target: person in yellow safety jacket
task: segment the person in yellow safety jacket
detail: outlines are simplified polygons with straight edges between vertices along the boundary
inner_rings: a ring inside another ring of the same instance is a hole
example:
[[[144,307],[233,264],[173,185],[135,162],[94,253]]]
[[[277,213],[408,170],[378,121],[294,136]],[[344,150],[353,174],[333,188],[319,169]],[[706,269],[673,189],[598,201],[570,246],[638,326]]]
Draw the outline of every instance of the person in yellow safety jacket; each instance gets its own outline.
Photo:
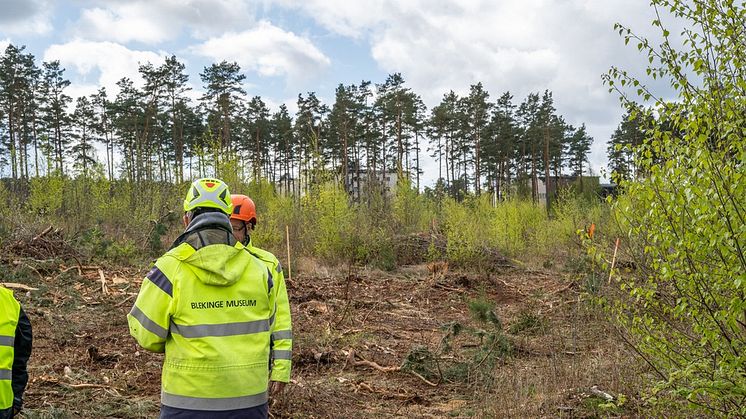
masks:
[[[20,413],[23,405],[23,396],[28,380],[27,365],[32,349],[32,330],[30,321],[11,291],[0,285],[0,419],[10,418]]]
[[[273,278],[275,274],[261,261],[245,250],[244,245],[234,239],[228,215],[232,209],[230,193],[226,185],[218,179],[203,178],[192,182],[184,203],[185,232],[176,240],[169,251],[158,259],[144,280],[135,303],[127,317],[131,335],[147,350],[165,353],[162,371],[161,418],[268,418],[268,375],[270,351],[270,336],[274,321],[274,310],[277,291]]]
[[[255,246],[251,239],[249,231],[255,228],[257,221],[256,207],[252,199],[245,195],[235,194],[231,195],[233,210],[230,219],[233,228],[234,236],[238,241],[244,244],[249,252],[264,262],[274,274],[275,285],[277,289],[277,308],[274,327],[271,334],[272,342],[272,361],[270,395],[277,398],[283,391],[286,384],[290,381],[292,352],[292,325],[290,308],[282,266],[277,258],[271,253]]]

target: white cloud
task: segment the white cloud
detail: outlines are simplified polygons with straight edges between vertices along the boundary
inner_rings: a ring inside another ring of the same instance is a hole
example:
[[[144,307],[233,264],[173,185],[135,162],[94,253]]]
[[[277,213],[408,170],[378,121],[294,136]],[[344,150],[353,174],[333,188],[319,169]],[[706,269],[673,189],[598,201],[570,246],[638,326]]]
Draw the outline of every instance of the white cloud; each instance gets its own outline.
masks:
[[[252,21],[252,14],[246,2],[239,0],[138,0],[123,2],[99,2],[99,6],[82,10],[80,18],[71,31],[76,36],[94,40],[106,40],[124,43],[134,41],[150,44],[156,44],[178,39],[186,29],[190,35],[199,38],[205,38],[233,28],[238,28]]]
[[[138,41],[146,43],[158,43],[167,40],[176,33],[169,33],[168,25],[160,25],[151,18],[137,14],[130,16],[122,11],[116,13],[109,9],[93,8],[83,10],[76,31],[76,35],[95,40],[109,40],[124,43],[132,41]],[[133,5],[123,5],[131,9]]]
[[[48,33],[52,30],[51,17],[51,12],[53,8],[53,4],[49,1],[45,0],[4,0],[0,2],[0,33],[7,35],[42,35]]]
[[[304,10],[310,16],[325,27],[341,35],[352,37],[360,37],[368,30],[375,27],[385,21],[390,15],[386,7],[391,2],[386,0],[373,0],[367,1],[363,4],[355,1],[341,0],[265,0],[265,4],[276,5],[288,8],[296,8]]]
[[[373,57],[386,72],[401,72],[413,87],[423,87],[425,99],[438,99],[450,88],[464,92],[470,84],[481,81],[493,89],[515,91],[518,97],[531,91],[546,89],[554,81],[562,81],[556,85],[574,84],[572,91],[577,96],[576,86],[591,91],[600,84],[600,74],[606,70],[621,48],[621,41],[612,29],[615,16],[624,16],[623,11],[636,17],[645,6],[635,7],[619,0],[610,0],[601,7],[595,1],[575,0],[558,3],[547,0],[502,1],[498,2],[474,0],[457,2],[419,0],[406,2],[390,0],[371,1],[365,8],[342,1],[312,0],[301,3],[279,0],[279,4],[300,8],[328,29],[343,35],[368,36]]]
[[[427,105],[432,107],[451,89],[461,94],[467,93],[469,85],[482,81],[494,99],[509,89],[518,103],[530,92],[551,90],[559,113],[575,126],[585,123],[595,140],[591,156],[594,171],[604,165],[606,143],[622,115],[617,99],[602,85],[601,76],[613,65],[643,71],[647,61],[633,46],[626,47],[612,25],[618,21],[641,31],[646,36],[653,34],[649,22],[656,17],[646,2],[631,2],[624,0],[567,0],[559,2],[550,0],[467,0],[456,2],[444,0],[373,0],[363,5],[343,0],[274,0],[274,4],[299,10],[333,33],[364,39],[369,42],[372,57],[385,72],[401,72],[411,88],[422,95]],[[666,90],[666,86],[660,83],[657,88]]]
[[[321,71],[332,63],[330,59],[325,55],[308,39],[283,30],[265,21],[261,21],[252,29],[237,33],[227,33],[190,48],[191,52],[211,59],[215,61],[235,61],[245,70],[257,72],[260,76],[287,76],[291,81],[305,78]]]
[[[62,67],[75,70],[79,76],[79,80],[74,80],[70,92],[78,94],[91,94],[99,87],[105,87],[110,95],[118,91],[115,84],[123,77],[127,77],[133,80],[136,85],[141,85],[142,81],[138,71],[139,65],[150,62],[157,66],[164,61],[167,55],[161,52],[131,50],[119,44],[108,42],[96,42],[80,40],[75,40],[67,43],[51,45],[44,53],[44,61],[59,60]]]

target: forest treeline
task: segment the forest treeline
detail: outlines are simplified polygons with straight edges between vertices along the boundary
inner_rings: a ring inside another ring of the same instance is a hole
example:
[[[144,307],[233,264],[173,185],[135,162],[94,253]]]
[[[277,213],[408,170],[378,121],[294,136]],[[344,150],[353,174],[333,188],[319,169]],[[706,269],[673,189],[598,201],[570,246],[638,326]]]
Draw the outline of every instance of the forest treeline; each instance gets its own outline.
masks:
[[[329,179],[359,191],[386,180],[388,173],[407,178],[421,191],[423,152],[428,154],[437,162],[437,189],[458,199],[469,193],[477,195],[488,192],[495,197],[505,197],[509,186],[519,179],[536,201],[538,194],[538,179],[589,173],[588,156],[592,142],[584,124],[574,128],[556,111],[552,92],[531,93],[518,104],[508,91],[493,100],[481,82],[471,86],[468,94],[462,97],[450,90],[434,108],[428,110],[419,94],[409,88],[401,74],[393,73],[378,85],[366,80],[353,85],[338,85],[332,105],[322,103],[314,92],[299,94],[295,116],[282,104],[274,113],[260,96],[249,97],[243,86],[245,76],[238,64],[225,61],[205,67],[200,74],[203,94],[193,101],[185,65],[174,55],[159,63],[143,63],[139,68],[143,86],[126,77],[118,81],[116,95],[102,87],[92,95],[73,98],[67,93],[70,83],[58,61],[37,63],[34,55],[11,43],[0,57],[0,172],[16,179],[53,175],[88,178],[98,176],[112,180],[181,182],[195,177],[233,172],[245,180],[268,179],[285,194],[301,195],[312,184]],[[617,165],[630,165],[629,158],[611,158]],[[610,155],[619,154],[612,145]]]

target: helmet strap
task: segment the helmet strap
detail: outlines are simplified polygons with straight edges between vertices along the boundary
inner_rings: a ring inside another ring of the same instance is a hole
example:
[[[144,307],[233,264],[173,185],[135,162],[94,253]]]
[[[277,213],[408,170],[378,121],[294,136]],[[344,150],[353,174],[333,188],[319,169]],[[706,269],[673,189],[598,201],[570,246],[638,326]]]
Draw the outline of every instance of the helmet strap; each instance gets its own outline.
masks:
[[[249,242],[250,244],[250,239],[249,230],[245,221],[242,221],[243,225],[244,237],[244,239],[242,243],[244,246],[248,246]]]

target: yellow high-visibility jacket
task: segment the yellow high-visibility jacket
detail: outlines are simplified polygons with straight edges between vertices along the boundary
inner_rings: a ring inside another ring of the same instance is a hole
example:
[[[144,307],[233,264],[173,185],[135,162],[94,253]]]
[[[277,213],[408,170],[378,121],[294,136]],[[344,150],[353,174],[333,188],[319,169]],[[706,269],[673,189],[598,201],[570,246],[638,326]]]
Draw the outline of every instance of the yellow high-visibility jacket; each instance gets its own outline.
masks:
[[[271,253],[255,246],[250,240],[247,249],[250,253],[264,262],[272,272],[277,295],[276,300],[277,305],[274,326],[271,333],[273,343],[272,352],[272,363],[271,380],[286,383],[290,381],[292,356],[292,327],[291,314],[284,276],[283,269],[278,259]]]
[[[12,291],[0,286],[0,411],[11,408],[13,405],[14,395],[12,387],[12,373],[14,358],[14,343],[18,321],[20,313],[20,305],[13,295]]]
[[[128,317],[130,332],[142,347],[155,352],[165,352],[162,374],[161,402],[167,406],[183,409],[217,411],[243,409],[263,405],[267,400],[270,341],[277,288],[273,283],[274,272],[270,272],[264,263],[245,250],[244,246],[233,239],[229,225],[225,228],[184,233],[182,242],[158,259],[144,281],[137,299]]]

